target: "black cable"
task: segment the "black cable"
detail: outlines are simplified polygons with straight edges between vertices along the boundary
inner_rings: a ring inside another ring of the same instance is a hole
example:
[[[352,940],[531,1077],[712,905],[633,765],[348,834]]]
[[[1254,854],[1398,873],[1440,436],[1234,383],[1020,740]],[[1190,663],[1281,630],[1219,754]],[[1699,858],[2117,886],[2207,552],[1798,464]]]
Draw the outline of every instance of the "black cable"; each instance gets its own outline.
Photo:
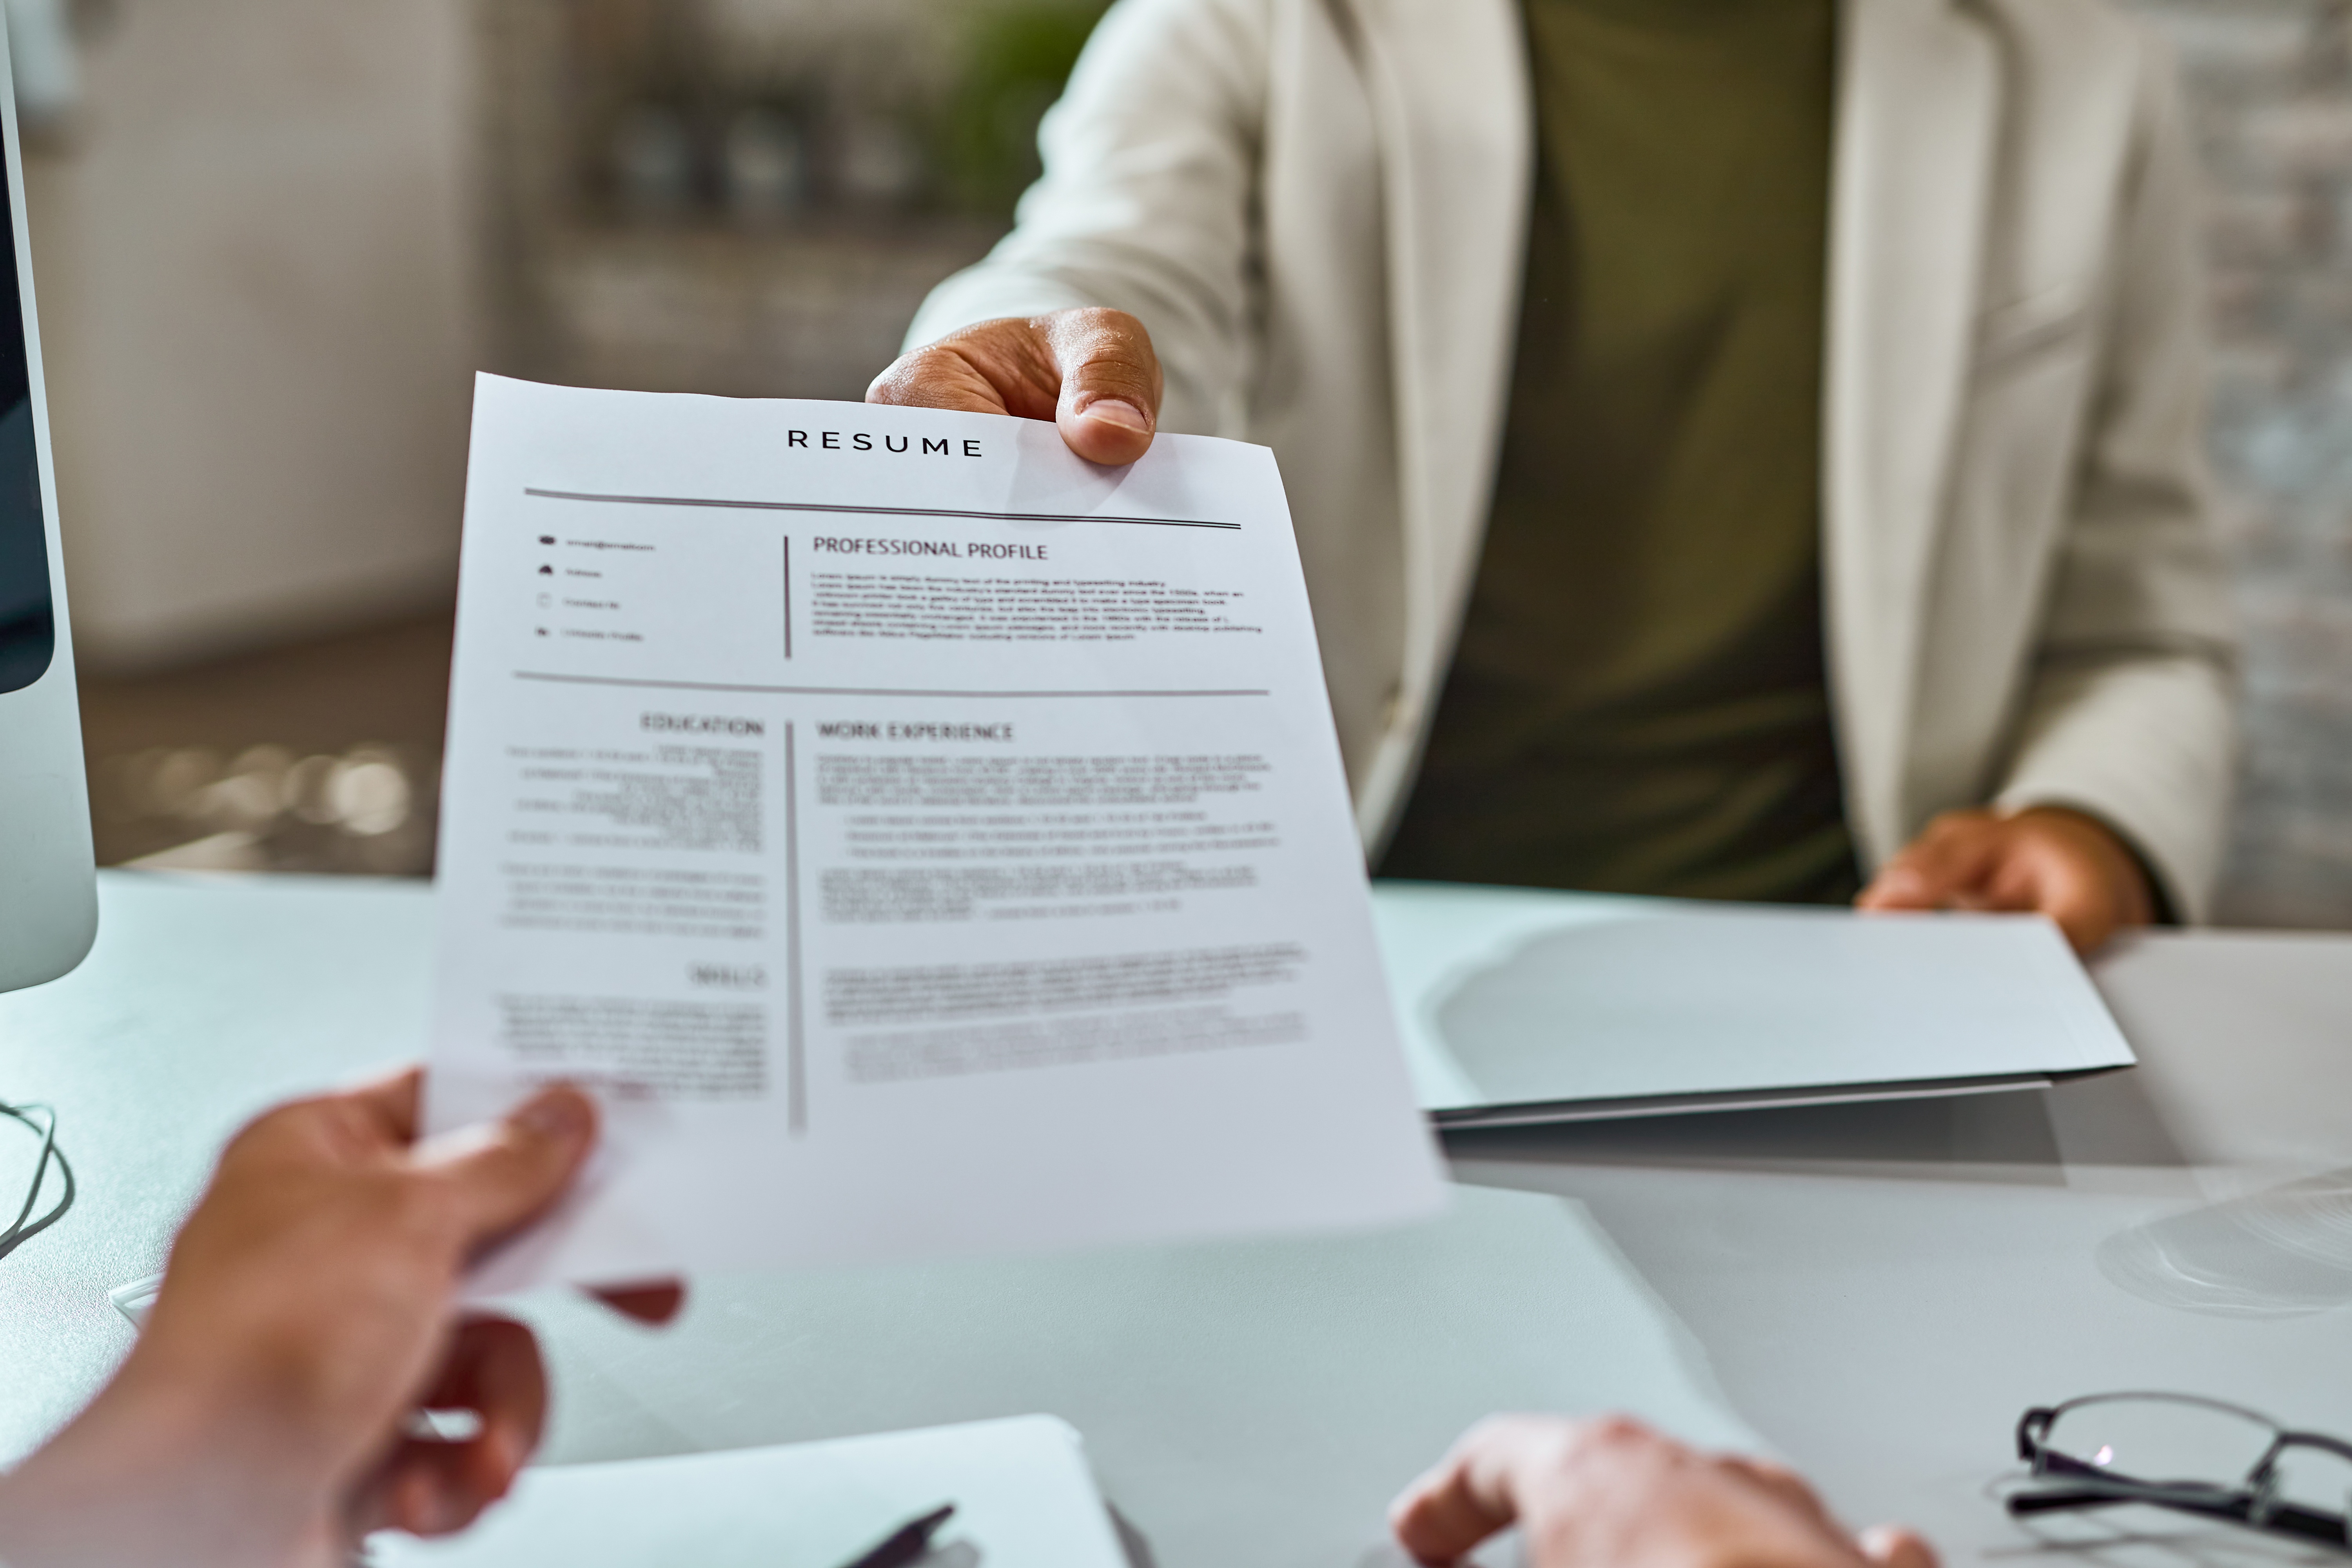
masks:
[[[57,1115],[53,1108],[44,1104],[11,1105],[0,1102],[0,1115],[16,1121],[42,1136],[42,1150],[19,1214],[0,1234],[0,1259],[4,1259],[23,1244],[56,1224],[74,1204],[77,1185],[69,1163],[56,1141]],[[53,1161],[62,1177],[62,1193],[53,1207],[38,1220],[32,1219]],[[37,1120],[36,1112],[47,1120]]]

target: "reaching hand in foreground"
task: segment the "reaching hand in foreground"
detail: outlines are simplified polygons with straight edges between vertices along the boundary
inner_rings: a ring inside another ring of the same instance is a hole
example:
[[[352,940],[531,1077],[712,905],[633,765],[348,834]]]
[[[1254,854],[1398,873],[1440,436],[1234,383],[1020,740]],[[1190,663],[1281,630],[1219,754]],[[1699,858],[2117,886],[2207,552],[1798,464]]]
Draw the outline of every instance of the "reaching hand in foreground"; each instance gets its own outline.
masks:
[[[2114,832],[2091,816],[2061,807],[2036,807],[2004,816],[1983,810],[1951,812],[1937,817],[1907,847],[1885,864],[1854,902],[1868,910],[1965,910],[2043,913],[2056,922],[2078,953],[2088,955],[2122,928],[2149,924],[2156,915],[2153,889],[2137,858]]]
[[[1136,318],[1117,310],[1070,309],[1031,319],[1008,318],[975,324],[902,356],[876,379],[866,394],[869,403],[999,414],[1057,422],[1066,443],[1077,455],[1097,464],[1122,465],[1138,459],[1150,446],[1160,405],[1163,376],[1148,332]]]
[[[1937,1568],[1933,1550],[1911,1532],[1883,1528],[1854,1538],[1832,1519],[1801,1479],[1779,1467],[1753,1459],[1701,1454],[1622,1417],[1580,1422],[1529,1416],[1504,1416],[1484,1422],[1465,1436],[1443,1463],[1407,1489],[1391,1507],[1391,1521],[1401,1545],[1428,1568],[1453,1565],[1487,1538],[1515,1524],[1521,1527],[1531,1568]]]
[[[422,1142],[415,1139],[420,1076],[414,1072],[367,1088],[285,1106],[256,1120],[226,1149],[209,1190],[183,1229],[149,1322],[113,1381],[66,1430],[0,1485],[0,1557],[13,1568],[322,1568],[345,1563],[361,1534],[381,1527],[430,1534],[459,1530],[504,1493],[537,1443],[545,1409],[544,1373],[530,1331],[511,1321],[457,1319],[452,1304],[469,1258],[546,1211],[580,1167],[597,1136],[594,1105],[573,1089],[545,1090],[502,1121]],[[471,1411],[477,1429],[462,1441],[428,1440],[407,1431],[411,1414],[422,1407]],[[630,1315],[659,1321],[677,1310],[675,1286],[607,1297]]]

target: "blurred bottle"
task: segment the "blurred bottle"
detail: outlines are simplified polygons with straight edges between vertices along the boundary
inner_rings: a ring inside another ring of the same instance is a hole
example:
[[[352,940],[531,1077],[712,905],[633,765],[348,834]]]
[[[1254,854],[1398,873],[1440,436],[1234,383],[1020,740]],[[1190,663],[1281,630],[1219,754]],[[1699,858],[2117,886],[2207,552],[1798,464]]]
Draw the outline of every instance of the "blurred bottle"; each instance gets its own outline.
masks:
[[[900,206],[910,201],[921,185],[925,172],[921,152],[905,126],[896,120],[877,116],[850,119],[841,130],[837,176],[843,195],[856,205],[880,207]]]
[[[693,137],[685,116],[673,107],[658,104],[639,104],[622,113],[615,126],[611,149],[614,189],[621,208],[631,216],[651,220],[671,219],[685,215],[695,202],[697,164]]]
[[[754,107],[739,111],[729,127],[723,152],[723,177],[730,214],[739,225],[751,228],[770,227],[784,223],[799,213],[807,199],[807,171],[803,140],[794,122],[774,109]]]

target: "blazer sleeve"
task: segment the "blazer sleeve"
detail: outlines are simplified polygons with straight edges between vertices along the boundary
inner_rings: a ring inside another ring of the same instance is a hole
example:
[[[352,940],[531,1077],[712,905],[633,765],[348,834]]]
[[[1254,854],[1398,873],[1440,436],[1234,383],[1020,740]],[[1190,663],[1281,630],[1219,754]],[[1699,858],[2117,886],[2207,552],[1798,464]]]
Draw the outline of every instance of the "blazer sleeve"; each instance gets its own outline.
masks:
[[[2012,756],[1997,800],[2003,808],[2051,804],[2083,809],[2116,828],[2137,851],[2175,917],[2189,922],[2206,918],[2223,854],[2235,761],[2235,632],[2218,502],[2206,466],[2204,291],[2195,174],[2169,57],[2143,33],[2146,59],[2136,163],[2121,203],[2099,369],[2074,498]]]
[[[1045,173],[1020,202],[1015,229],[981,263],[947,279],[927,299],[906,336],[909,349],[980,321],[1084,306],[1114,307],[1137,316],[1150,332],[1167,380],[1160,427],[1187,433],[1237,435],[1251,363],[1258,156],[1273,41],[1265,0],[1119,0],[1099,25],[1039,136]]]

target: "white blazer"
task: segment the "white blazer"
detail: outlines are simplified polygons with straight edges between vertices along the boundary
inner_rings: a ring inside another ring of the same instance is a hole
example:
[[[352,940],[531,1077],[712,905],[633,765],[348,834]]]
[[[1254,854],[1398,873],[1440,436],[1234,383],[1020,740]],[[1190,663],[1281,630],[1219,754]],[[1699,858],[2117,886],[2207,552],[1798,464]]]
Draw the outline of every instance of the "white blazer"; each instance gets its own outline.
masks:
[[[1848,813],[1866,868],[1885,859],[1939,810],[1986,803],[2074,805],[2126,833],[2185,918],[2203,913],[2220,858],[2233,759],[2231,616],[2203,447],[2203,342],[2191,167],[2168,57],[2105,0],[1843,0],[1825,359],[1823,538],[1826,638]],[[976,321],[1085,304],[1122,308],[1148,325],[1168,375],[1161,428],[1237,437],[1271,446],[1286,477],[1362,836],[1376,854],[1409,792],[1480,555],[1511,372],[1533,157],[1532,106],[1517,0],[1122,0],[1105,19],[1042,134],[1047,172],[992,256],[934,291],[908,332],[913,345]]]

